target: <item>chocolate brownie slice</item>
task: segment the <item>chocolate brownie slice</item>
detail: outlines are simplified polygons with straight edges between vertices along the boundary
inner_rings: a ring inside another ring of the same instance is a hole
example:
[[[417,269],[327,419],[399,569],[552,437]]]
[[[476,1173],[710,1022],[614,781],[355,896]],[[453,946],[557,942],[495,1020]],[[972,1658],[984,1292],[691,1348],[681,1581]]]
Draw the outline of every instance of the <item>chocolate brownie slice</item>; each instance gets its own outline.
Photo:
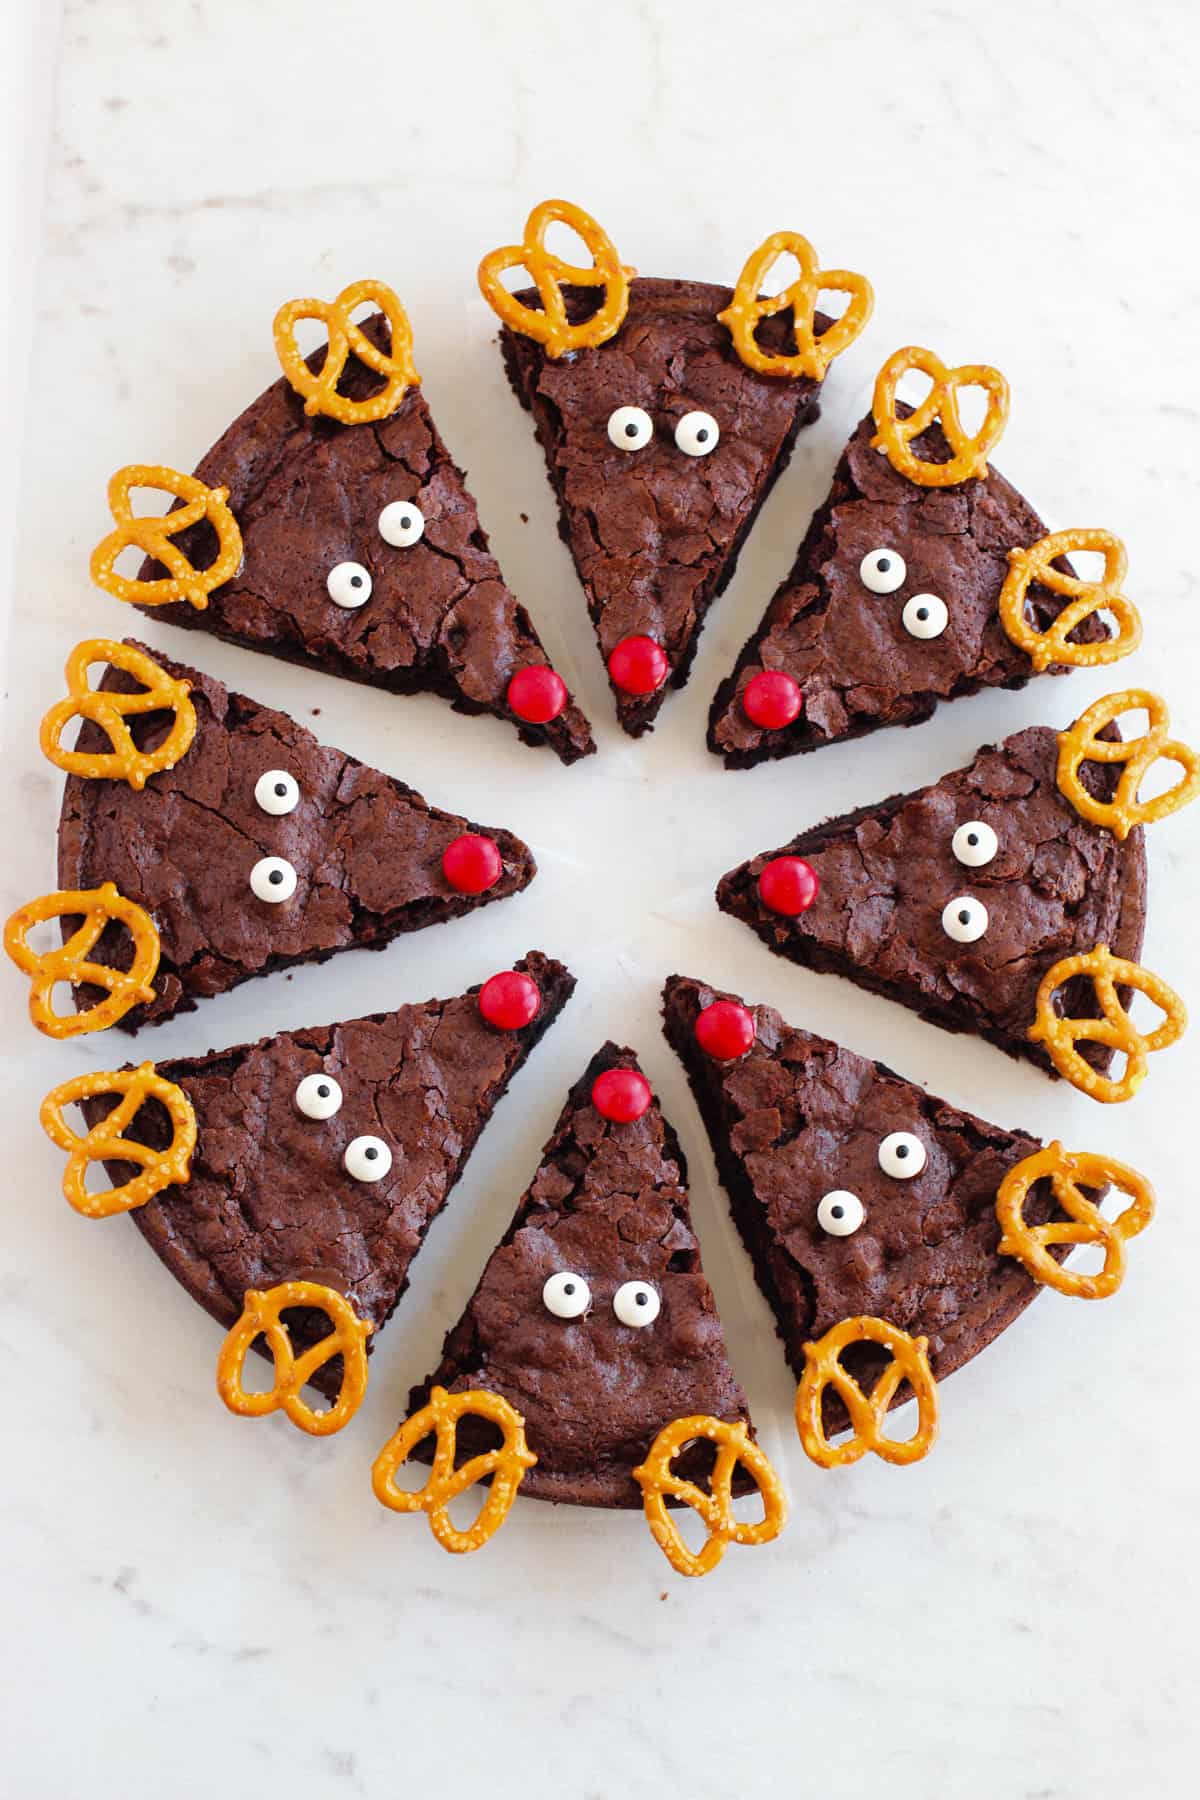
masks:
[[[243,539],[244,561],[235,578],[213,592],[202,612],[183,602],[145,610],[176,624],[397,693],[434,692],[465,713],[490,713],[515,724],[524,742],[548,744],[566,764],[595,750],[587,720],[572,702],[546,725],[519,720],[506,700],[510,681],[519,670],[549,663],[528,613],[506,586],[463,476],[441,440],[420,386],[411,387],[395,413],[380,422],[348,425],[305,413],[302,397],[281,377],[226,430],[195,471],[208,486],[225,486]],[[198,568],[213,560],[216,537],[206,522],[176,539]],[[351,357],[338,391],[362,401],[383,381]],[[332,571],[352,565],[370,592],[363,603],[351,593],[338,605],[326,585]],[[390,342],[387,323],[378,314],[361,328],[382,349]],[[380,529],[384,509],[407,502],[402,531]],[[140,571],[144,580],[166,572],[149,560]],[[324,363],[324,348],[306,360],[315,371]]]
[[[997,1255],[996,1191],[1007,1169],[1040,1147],[1028,1134],[1000,1128],[950,1106],[885,1067],[786,1023],[771,1006],[751,1007],[756,1036],[747,1054],[721,1063],[702,1050],[694,1034],[697,1017],[715,1000],[736,1000],[699,981],[673,975],[664,986],[665,1033],[687,1071],[737,1223],[796,1375],[804,1368],[803,1346],[848,1316],[880,1315],[911,1334],[927,1335],[934,1374],[943,1378],[989,1344],[1033,1300],[1040,1288],[1013,1258]],[[876,1373],[879,1355],[872,1346],[855,1345],[844,1358],[861,1380]],[[1033,1223],[1049,1217],[1053,1203],[1042,1182],[1031,1193],[1026,1215]],[[827,1394],[831,1429],[845,1423],[841,1403]],[[903,1168],[896,1133],[906,1134],[905,1157],[914,1175],[888,1172]]]
[[[830,820],[726,874],[716,888],[719,907],[749,925],[772,950],[806,967],[834,972],[900,1003],[946,1029],[971,1032],[1053,1073],[1046,1051],[1028,1040],[1040,980],[1056,961],[1104,943],[1118,956],[1137,961],[1142,947],[1146,902],[1146,862],[1142,829],[1135,828],[1124,842],[1080,816],[1058,788],[1056,734],[1037,726],[979,751],[971,764],[927,787]],[[817,876],[816,900],[795,917],[775,910],[764,900],[763,869],[783,857],[803,859]],[[1097,1015],[1093,984],[1082,978],[1059,994],[1060,1008],[1076,1017]],[[1110,798],[1120,770],[1114,765],[1085,764],[1081,776],[1095,795]],[[1110,1067],[1112,1050],[1081,1045],[1096,1068]]]
[[[504,1395],[525,1417],[528,1442],[539,1461],[523,1480],[521,1493],[559,1502],[614,1507],[639,1507],[642,1494],[632,1475],[659,1430],[677,1417],[706,1413],[730,1421],[747,1418],[746,1398],[729,1365],[720,1323],[691,1222],[683,1152],[656,1101],[633,1122],[614,1122],[600,1114],[591,1097],[596,1080],[610,1070],[638,1070],[634,1053],[607,1042],[572,1089],[533,1181],[458,1324],[448,1333],[438,1370],[410,1396],[410,1413],[424,1405],[434,1383],[458,1391],[481,1387]],[[699,1479],[707,1472],[705,1449],[695,1445],[675,1462],[675,1470]],[[622,1323],[613,1303],[626,1284],[636,1284],[620,1304],[636,1318],[639,1299],[653,1314],[646,1325]],[[571,1291],[560,1297],[542,1292],[555,1277]]]
[[[560,533],[571,550],[606,664],[623,639],[648,636],[665,652],[668,673],[652,693],[627,692],[612,681],[620,724],[633,737],[651,729],[668,687],[685,685],[706,611],[732,577],[743,540],[776,479],[786,465],[798,430],[819,415],[817,381],[763,376],[742,365],[717,314],[732,301],[731,289],[691,280],[634,279],[625,321],[612,341],[555,360],[537,342],[504,326],[499,335],[506,368],[516,395],[531,413],[560,508]],[[608,435],[613,412],[631,406],[650,416],[653,433],[623,450]],[[710,414],[720,435],[709,451],[690,437],[694,454],[678,447],[675,433],[686,414]],[[758,338],[766,350],[787,349],[790,314],[782,312],[763,322]],[[563,288],[572,323],[596,309],[596,289]],[[537,294],[528,289],[517,298],[536,307]],[[818,333],[830,322],[818,314]]]
[[[65,889],[90,889],[108,880],[149,912],[159,931],[162,951],[153,1004],[126,1014],[122,1029],[158,1022],[273,969],[326,960],[341,948],[381,948],[397,935],[459,916],[525,888],[537,872],[532,852],[514,835],[432,807],[408,785],[319,742],[300,725],[198,671],[147,651],[175,678],[189,681],[198,724],[192,746],[173,768],[152,775],[140,793],[122,781],[68,776],[60,814],[58,880]],[[455,888],[442,866],[446,851],[466,834],[490,839],[495,878],[479,893]],[[127,720],[139,749],[152,750],[165,739],[174,715],[156,711]],[[111,926],[96,948],[99,959],[126,967],[132,948],[121,926]],[[110,666],[100,686],[109,692],[142,692],[137,679]],[[83,720],[76,749],[108,750],[108,740],[94,722]],[[272,899],[272,875],[280,875],[283,900]]]
[[[1048,530],[1031,506],[993,467],[985,478],[941,489],[911,483],[870,445],[876,426],[870,414],[857,426],[837,467],[829,496],[814,516],[791,571],[715,696],[710,716],[708,746],[731,767],[747,767],[894,725],[914,725],[930,717],[938,702],[992,687],[1020,688],[1035,674],[1028,656],[1011,643],[999,621],[998,602],[1011,548],[1038,542]],[[754,723],[746,711],[745,690],[764,671],[779,672],[797,684],[803,707],[792,723],[773,728]],[[1041,631],[1062,611],[1062,598],[1035,583],[1029,590],[1029,615]],[[947,461],[951,452],[936,424],[915,440],[916,452],[928,461]],[[1100,615],[1094,613],[1071,633],[1072,641],[1101,641],[1110,634]]]
[[[433,1000],[333,1025],[277,1035],[204,1056],[164,1061],[157,1072],[181,1086],[197,1115],[198,1138],[188,1183],[171,1187],[129,1215],[170,1272],[221,1325],[230,1327],[241,1313],[246,1290],[306,1278],[337,1289],[375,1326],[369,1349],[407,1288],[411,1263],[509,1082],[570,997],[575,980],[563,965],[534,950],[515,966],[535,982],[542,998],[536,1018],[521,1030],[498,1030],[481,1016],[476,987],[453,999]],[[347,1147],[364,1135],[382,1140],[392,1159],[383,1179],[356,1179],[343,1164]],[[306,1115],[297,1100],[297,1088],[310,1077],[324,1077],[341,1091],[336,1111],[319,1120]],[[155,1147],[165,1146],[171,1134],[162,1108],[150,1101],[125,1134]],[[84,1103],[89,1127],[112,1110],[105,1098]],[[130,1164],[105,1164],[114,1184],[132,1177]],[[328,1366],[313,1385],[336,1390],[338,1374]],[[329,1324],[318,1316],[310,1322],[319,1337]]]

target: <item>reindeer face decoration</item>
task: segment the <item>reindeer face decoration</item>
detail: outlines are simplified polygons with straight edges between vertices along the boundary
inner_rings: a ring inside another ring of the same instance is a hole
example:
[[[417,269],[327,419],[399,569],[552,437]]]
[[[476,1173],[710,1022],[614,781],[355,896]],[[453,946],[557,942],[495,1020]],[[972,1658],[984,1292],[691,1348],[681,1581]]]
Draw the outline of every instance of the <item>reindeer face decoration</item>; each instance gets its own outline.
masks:
[[[796,234],[779,233],[754,252],[735,291],[700,282],[635,278],[593,218],[563,202],[547,202],[529,217],[524,244],[494,252],[481,264],[479,284],[503,323],[502,346],[508,373],[521,402],[532,412],[624,728],[635,737],[651,728],[668,686],[685,683],[706,610],[731,577],[745,533],[788,458],[797,431],[816,417],[819,386],[830,360],[856,338],[871,314],[871,288],[862,276],[819,269],[810,245]],[[570,266],[546,251],[545,230],[553,222],[573,225],[593,255],[591,268]],[[800,278],[772,300],[759,298],[759,284],[779,255],[795,255]],[[839,290],[851,296],[843,317],[834,323],[816,312],[819,293]],[[520,264],[534,277],[535,288],[512,294],[499,285],[500,272]]]

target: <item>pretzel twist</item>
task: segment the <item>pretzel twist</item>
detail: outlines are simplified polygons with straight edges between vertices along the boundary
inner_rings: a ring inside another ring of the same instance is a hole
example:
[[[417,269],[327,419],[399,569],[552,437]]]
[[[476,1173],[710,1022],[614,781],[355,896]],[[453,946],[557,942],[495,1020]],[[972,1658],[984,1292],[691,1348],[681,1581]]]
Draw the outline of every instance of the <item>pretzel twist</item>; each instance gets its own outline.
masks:
[[[88,1072],[59,1085],[44,1098],[39,1113],[40,1123],[54,1144],[70,1153],[63,1178],[63,1193],[72,1208],[89,1219],[103,1218],[138,1208],[168,1186],[187,1183],[190,1173],[190,1159],[197,1141],[197,1123],[193,1107],[181,1088],[158,1074],[153,1063],[148,1061],[135,1068],[112,1072]],[[148,1100],[157,1100],[165,1108],[172,1126],[172,1141],[160,1151],[123,1136],[126,1128]],[[119,1095],[117,1106],[82,1136],[71,1129],[64,1117],[64,1107],[109,1093]],[[142,1172],[124,1184],[93,1193],[86,1186],[88,1167],[94,1161],[123,1161],[136,1163]]]
[[[116,526],[91,553],[90,570],[93,582],[122,601],[144,607],[186,601],[197,610],[205,610],[210,593],[232,577],[241,565],[243,550],[240,528],[227,503],[230,491],[225,487],[210,488],[196,478],[161,465],[129,465],[116,472],[108,486],[108,504]],[[206,518],[218,536],[218,555],[208,567],[199,571],[172,540]],[[115,569],[116,558],[131,545],[168,569],[167,577],[144,579],[120,576]],[[150,488],[168,493],[185,503],[163,515],[134,515],[131,496],[133,488]]]
[[[856,340],[871,317],[875,300],[870,282],[863,276],[847,270],[821,270],[811,243],[799,233],[781,230],[768,237],[751,255],[740,274],[731,303],[716,317],[729,328],[736,353],[744,365],[762,374],[822,381],[830,363]],[[791,354],[766,352],[758,343],[756,333],[761,320],[790,308],[796,350]],[[843,314],[818,337],[814,330],[815,313],[821,292],[845,293],[850,300]],[[781,256],[791,254],[800,268],[797,279],[775,296],[761,293],[768,272]]]
[[[150,774],[173,768],[189,749],[196,731],[196,715],[187,681],[171,678],[151,657],[136,647],[109,639],[91,639],[76,645],[65,665],[68,694],[52,706],[41,721],[39,741],[43,755],[60,769],[85,779],[125,780],[136,791],[142,791]],[[175,716],[170,732],[154,752],[140,752],[125,720],[160,710],[171,710]],[[62,730],[75,717],[91,720],[107,735],[111,748],[109,752],[84,752],[62,748]],[[103,662],[130,675],[143,684],[143,691],[125,694],[90,687],[88,680],[89,667]]]
[[[1009,412],[1009,386],[1001,372],[987,365],[970,365],[948,368],[933,351],[909,345],[894,352],[880,370],[875,383],[873,408],[876,430],[871,446],[884,452],[895,470],[917,485],[940,488],[987,477],[988,455],[1002,436]],[[933,384],[923,401],[902,419],[896,411],[896,391],[901,377],[913,368],[927,375]],[[928,462],[911,451],[911,442],[937,420],[953,453],[949,462]],[[973,387],[984,389],[988,397],[984,420],[974,437],[963,428],[958,408],[958,390]]]
[[[289,301],[276,314],[273,329],[276,352],[288,382],[304,398],[306,415],[322,414],[346,425],[384,420],[398,409],[409,387],[420,382],[412,361],[412,331],[407,315],[395,291],[381,281],[365,278],[347,286],[330,302],[308,297]],[[349,354],[384,379],[384,387],[364,400],[355,401],[337,391]],[[318,319],[329,330],[326,357],[317,373],[310,368],[296,340],[295,327],[299,319]],[[386,317],[390,332],[390,351],[381,351],[349,316],[358,306],[370,302]]]
[[[1162,698],[1146,690],[1128,689],[1104,697],[1085,710],[1068,729],[1058,735],[1057,784],[1081,818],[1107,829],[1123,842],[1135,825],[1155,822],[1179,810],[1200,794],[1200,755],[1188,745],[1169,737],[1169,712]],[[1103,801],[1090,794],[1079,778],[1079,769],[1083,763],[1125,764],[1112,800]],[[1179,780],[1168,789],[1147,802],[1138,800],[1138,788],[1151,767],[1161,759],[1175,764],[1183,770]],[[1105,740],[1100,733],[1123,713],[1141,709],[1147,711],[1149,722],[1146,733],[1126,740]]]
[[[762,1449],[750,1437],[746,1421],[725,1422],[712,1416],[698,1415],[676,1419],[659,1431],[644,1462],[632,1472],[642,1489],[644,1512],[653,1537],[676,1572],[686,1576],[706,1575],[720,1562],[729,1543],[756,1545],[776,1539],[786,1522],[787,1504],[780,1479]],[[707,1494],[695,1483],[670,1472],[673,1460],[686,1445],[700,1437],[718,1446]],[[751,1524],[739,1523],[732,1510],[732,1485],[739,1463],[752,1475],[763,1502],[763,1519]],[[708,1535],[699,1553],[690,1550],[666,1508],[668,1494],[693,1508],[704,1522]]]
[[[1132,1098],[1146,1076],[1148,1055],[1175,1043],[1186,1029],[1187,1015],[1183,1000],[1159,977],[1134,962],[1112,956],[1107,945],[1098,945],[1091,951],[1064,958],[1051,967],[1041,981],[1036,1000],[1035,1020],[1028,1030],[1029,1040],[1043,1044],[1057,1072],[1082,1092],[1102,1103],[1120,1103]],[[1079,975],[1091,977],[1102,1015],[1098,1018],[1076,1018],[1059,1015],[1054,1005],[1056,990]],[[1116,992],[1118,985],[1140,991],[1166,1016],[1151,1034],[1139,1033]],[[1095,1070],[1075,1047],[1078,1041],[1097,1043],[1125,1054],[1126,1064],[1120,1080]]]
[[[32,1023],[46,1035],[64,1039],[109,1027],[137,1005],[151,1003],[156,996],[152,982],[159,964],[160,944],[157,928],[146,909],[122,896],[112,881],[96,889],[56,891],[27,903],[12,914],[4,927],[4,948],[17,967],[31,978],[29,1012]],[[133,940],[134,956],[128,972],[90,959],[90,954],[108,923],[115,919],[126,926]],[[83,914],[83,921],[61,947],[38,954],[28,946],[28,932],[37,924],[53,918]],[[101,987],[108,997],[86,1011],[64,1015],[53,1011],[53,988],[63,982]]]
[[[443,1387],[433,1386],[428,1404],[406,1420],[379,1453],[372,1471],[373,1492],[382,1504],[397,1512],[426,1512],[432,1532],[445,1551],[460,1554],[477,1550],[504,1524],[526,1471],[538,1462],[526,1444],[523,1418],[501,1395],[480,1389],[451,1394]],[[502,1445],[472,1457],[456,1470],[455,1462],[458,1421],[466,1415],[487,1419],[503,1433]],[[420,1491],[408,1492],[395,1487],[395,1474],[411,1453],[432,1432],[437,1437],[430,1476]],[[473,1524],[463,1532],[454,1527],[449,1514],[449,1502],[474,1484],[490,1475],[490,1490]]]
[[[856,1316],[843,1319],[816,1342],[804,1344],[805,1366],[794,1403],[797,1426],[805,1453],[822,1468],[852,1465],[870,1450],[891,1464],[907,1465],[924,1457],[936,1439],[938,1427],[938,1394],[928,1357],[928,1339],[912,1336],[883,1318]],[[862,1341],[876,1344],[891,1352],[891,1359],[867,1395],[840,1361],[844,1349]],[[918,1430],[908,1441],[886,1437],[882,1427],[893,1398],[906,1379],[918,1405]],[[849,1415],[853,1434],[844,1444],[834,1446],[826,1436],[822,1416],[823,1394],[831,1385],[842,1399]]]
[[[1120,590],[1129,566],[1122,540],[1100,528],[1074,528],[1050,534],[1031,546],[1009,549],[1009,568],[998,601],[999,620],[1011,642],[1028,655],[1039,673],[1053,664],[1077,667],[1107,666],[1136,650],[1142,639],[1142,624],[1137,608]],[[1044,633],[1036,630],[1025,614],[1027,591],[1034,582],[1068,601]],[[1080,552],[1099,552],[1104,558],[1104,573],[1098,581],[1087,581],[1052,567],[1054,559]],[[1115,635],[1094,643],[1072,643],[1067,640],[1080,623],[1099,610],[1109,611],[1118,626]]]
[[[996,1212],[1001,1231],[999,1253],[1017,1258],[1034,1280],[1067,1296],[1089,1299],[1106,1298],[1118,1290],[1125,1274],[1125,1242],[1145,1229],[1154,1216],[1155,1196],[1150,1182],[1136,1171],[1106,1154],[1067,1152],[1057,1140],[1019,1162],[1005,1176],[997,1193]],[[1069,1218],[1032,1226],[1024,1220],[1024,1206],[1030,1189],[1042,1179],[1050,1179],[1056,1204]],[[1103,1244],[1103,1269],[1093,1274],[1070,1270],[1049,1253],[1056,1245]],[[1113,1220],[1108,1220],[1082,1189],[1101,1190],[1110,1184],[1129,1197],[1130,1204]]]
[[[341,1430],[357,1410],[365,1394],[368,1378],[366,1340],[374,1328],[371,1322],[359,1318],[347,1299],[334,1289],[305,1279],[281,1282],[267,1290],[246,1290],[242,1314],[223,1342],[217,1361],[217,1390],[225,1405],[238,1416],[259,1418],[281,1409],[295,1426],[313,1436],[327,1436]],[[281,1314],[292,1308],[313,1308],[325,1313],[334,1329],[297,1357]],[[329,1409],[311,1408],[301,1397],[301,1391],[319,1369],[340,1354],[343,1362],[342,1380],[336,1403]],[[265,1337],[274,1365],[274,1381],[270,1391],[247,1392],[241,1383],[246,1356],[258,1337]]]
[[[540,343],[550,358],[607,342],[619,330],[628,310],[630,281],[637,271],[622,264],[612,240],[589,213],[569,201],[549,199],[534,207],[527,220],[522,244],[501,247],[486,254],[479,265],[478,282],[484,297],[506,326]],[[556,222],[566,224],[581,238],[594,258],[590,266],[571,265],[545,248],[547,227]],[[568,321],[563,285],[604,288],[606,297],[590,318],[573,325]],[[534,282],[541,301],[541,310],[525,305],[504,287],[499,277],[514,266],[525,269]]]

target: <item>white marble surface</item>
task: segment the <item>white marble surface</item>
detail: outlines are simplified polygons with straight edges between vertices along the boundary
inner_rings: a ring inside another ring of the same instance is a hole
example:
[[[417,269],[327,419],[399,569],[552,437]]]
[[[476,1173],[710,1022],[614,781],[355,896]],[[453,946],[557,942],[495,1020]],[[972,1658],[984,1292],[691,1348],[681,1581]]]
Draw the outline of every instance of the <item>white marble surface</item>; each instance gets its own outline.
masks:
[[[884,353],[911,339],[1004,367],[1016,397],[1000,464],[1054,522],[1108,524],[1127,539],[1148,642],[1128,675],[1168,691],[1185,734],[1200,735],[1195,515],[1200,277],[1195,235],[1197,20],[1192,3],[1008,5],[760,7],[740,32],[731,5],[351,5],[71,0],[66,4],[25,437],[8,687],[3,910],[52,885],[57,779],[36,756],[33,731],[75,638],[130,623],[85,575],[110,469],[130,459],[190,464],[275,371],[268,327],[279,300],[378,273],[405,297],[434,413],[468,469],[502,562],[598,725],[601,755],[570,772],[432,700],[397,701],[152,625],[152,639],[319,726],[326,738],[532,840],[544,872],[530,893],[473,921],[212,1002],[146,1041],[161,1056],[459,988],[537,942],[568,957],[581,978],[577,1001],[504,1102],[379,1348],[363,1413],[327,1444],[229,1418],[211,1393],[217,1333],[122,1223],[85,1224],[57,1196],[62,1160],[35,1128],[36,1102],[55,1080],[113,1055],[103,1039],[65,1048],[33,1037],[16,976],[0,972],[9,1150],[2,1244],[4,1634],[0,1635],[0,1789],[18,1799],[476,1794],[639,1800],[657,1794],[1056,1800],[1191,1792],[1196,1754],[1197,1468],[1193,1449],[1197,1213],[1193,1041],[1159,1060],[1135,1107],[1107,1110],[842,984],[785,967],[710,904],[713,879],[736,859],[827,813],[939,775],[992,735],[1072,710],[1107,687],[1103,674],[957,704],[919,730],[746,775],[727,775],[701,746],[709,696],[789,559]],[[823,1474],[806,1464],[789,1430],[790,1381],[732,1231],[693,1106],[655,1024],[657,984],[673,967],[718,978],[1000,1120],[1124,1154],[1154,1176],[1162,1204],[1117,1301],[1091,1308],[1049,1296],[944,1389],[944,1439],[921,1467]],[[707,1263],[767,1447],[785,1473],[794,1511],[786,1537],[692,1585],[673,1578],[637,1520],[518,1505],[500,1540],[459,1561],[371,1500],[367,1470],[526,1182],[568,1080],[608,1033],[637,1045],[687,1147]],[[473,265],[548,191],[580,198],[645,272],[729,279],[766,230],[798,225],[830,261],[867,269],[878,289],[875,323],[830,377],[826,411],[777,489],[705,636],[691,684],[641,746],[620,737],[532,437],[503,383]],[[1154,832],[1148,959],[1200,1007],[1194,818]]]

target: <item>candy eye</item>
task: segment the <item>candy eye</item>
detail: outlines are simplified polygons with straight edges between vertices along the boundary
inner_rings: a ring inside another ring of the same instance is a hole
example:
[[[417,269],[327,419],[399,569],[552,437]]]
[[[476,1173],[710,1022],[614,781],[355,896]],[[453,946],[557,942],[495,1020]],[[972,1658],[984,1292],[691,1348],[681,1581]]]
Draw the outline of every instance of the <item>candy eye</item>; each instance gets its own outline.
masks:
[[[349,561],[336,564],[328,573],[326,584],[330,599],[338,606],[348,609],[358,608],[369,600],[372,590],[372,579],[367,569],[358,562]]]
[[[700,457],[709,454],[716,447],[720,434],[718,423],[709,413],[699,410],[693,410],[685,414],[677,423],[674,436],[677,448],[689,457]]]
[[[992,827],[983,821],[968,821],[958,827],[953,836],[951,846],[953,854],[960,863],[970,867],[981,867],[991,863],[998,851],[998,838]]]
[[[249,879],[252,890],[257,898],[268,903],[277,904],[288,900],[295,894],[298,878],[294,866],[284,858],[273,856],[261,858],[253,867]]]
[[[562,1271],[549,1276],[543,1286],[542,1295],[543,1304],[553,1316],[564,1319],[576,1319],[586,1312],[591,1302],[590,1286],[581,1275],[570,1271]]]
[[[901,1179],[911,1179],[924,1169],[927,1159],[927,1151],[921,1139],[911,1132],[897,1131],[889,1134],[880,1142],[878,1153],[879,1166],[886,1175]]]
[[[943,930],[954,941],[965,944],[974,943],[986,933],[989,923],[989,917],[986,907],[978,899],[968,896],[958,896],[948,902],[942,912],[941,919]]]
[[[832,1190],[824,1195],[817,1208],[817,1221],[821,1228],[830,1235],[841,1237],[852,1235],[862,1225],[865,1215],[862,1203],[857,1195],[847,1190]]]
[[[631,1281],[623,1284],[617,1289],[613,1297],[613,1309],[618,1321],[627,1326],[638,1328],[651,1325],[659,1315],[661,1304],[658,1292],[649,1284],[639,1281]]]
[[[381,536],[391,547],[402,548],[409,547],[419,541],[425,530],[425,518],[419,507],[408,501],[394,501],[385,506],[378,517],[378,529]]]
[[[608,418],[607,431],[610,442],[619,449],[625,451],[634,451],[642,448],[649,442],[653,434],[653,423],[647,412],[639,407],[630,405],[617,408]]]
[[[925,640],[936,638],[944,632],[948,623],[948,610],[943,600],[934,594],[919,594],[911,597],[906,603],[901,614],[901,621],[905,630],[916,639]]]
[[[859,567],[859,575],[864,586],[873,594],[886,595],[896,592],[904,583],[907,573],[906,563],[899,553],[888,547],[874,549],[863,557]]]
[[[388,1174],[392,1165],[392,1152],[384,1140],[372,1135],[362,1135],[351,1140],[344,1152],[343,1162],[347,1173],[360,1182],[373,1183],[380,1181]]]
[[[283,816],[291,813],[299,803],[300,791],[297,782],[291,774],[284,770],[270,769],[261,775],[255,785],[254,798],[259,808],[269,815]]]
[[[340,1085],[331,1077],[323,1073],[313,1073],[303,1078],[297,1086],[294,1098],[297,1109],[307,1118],[315,1120],[325,1120],[335,1115],[342,1105],[343,1097]]]

